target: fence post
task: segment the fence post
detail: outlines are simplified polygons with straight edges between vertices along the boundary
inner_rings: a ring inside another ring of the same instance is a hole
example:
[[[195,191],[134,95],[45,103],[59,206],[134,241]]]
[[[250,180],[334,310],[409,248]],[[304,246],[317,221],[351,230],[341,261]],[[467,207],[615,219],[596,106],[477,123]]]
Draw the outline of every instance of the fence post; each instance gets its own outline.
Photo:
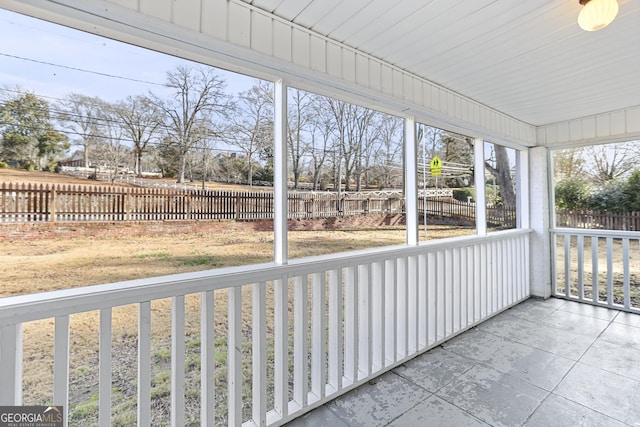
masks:
[[[314,212],[314,198],[312,194],[311,198],[306,200],[306,209],[307,215],[305,215],[309,218],[313,218],[315,217]]]
[[[53,184],[49,193],[49,221],[51,222],[55,222],[56,208],[56,192],[57,186]]]
[[[236,195],[235,200],[235,218],[234,218],[236,221],[240,219],[240,206],[241,200],[240,195]]]
[[[37,190],[35,197],[35,209],[34,221],[38,221],[38,222],[42,221],[48,212],[48,206],[46,206],[46,202],[48,201],[48,197],[43,184],[38,185]]]
[[[128,190],[124,190],[126,191],[123,194],[123,220],[128,222],[131,218],[130,217],[130,208],[129,210],[130,199]]]
[[[32,186],[30,182],[27,186],[24,197],[23,206],[23,211],[25,212],[25,216],[28,222],[33,221],[33,203]]]
[[[185,205],[186,220],[191,220],[192,218],[192,211],[191,207],[192,203],[192,196],[195,192],[199,192],[199,190],[195,190],[194,192],[186,192]]]

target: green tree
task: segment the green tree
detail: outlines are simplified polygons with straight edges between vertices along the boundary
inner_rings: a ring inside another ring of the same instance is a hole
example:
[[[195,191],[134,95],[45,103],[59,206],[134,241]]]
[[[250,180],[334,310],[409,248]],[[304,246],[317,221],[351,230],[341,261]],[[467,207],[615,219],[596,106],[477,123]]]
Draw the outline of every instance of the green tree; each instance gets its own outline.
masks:
[[[590,193],[588,185],[585,180],[578,178],[567,178],[557,183],[555,189],[555,204],[558,209],[567,210],[577,210],[585,208],[589,202]]]
[[[173,144],[171,142],[168,137],[164,137],[161,141],[156,150],[157,156],[157,166],[163,177],[176,178],[178,174],[178,169],[179,155],[177,147]]]
[[[22,165],[37,164],[41,156],[39,144],[41,139],[46,139],[47,133],[54,132],[50,119],[49,104],[44,100],[31,93],[18,93],[18,95],[5,101],[0,108],[2,142],[0,156],[5,160],[15,162]]]
[[[625,207],[627,211],[635,212],[640,211],[640,170],[636,169],[632,173],[625,184],[623,192],[625,201]]]
[[[247,165],[245,161],[235,156],[228,156],[219,156],[214,164],[213,174],[217,180],[229,183],[237,183],[242,181],[247,174]]]
[[[625,188],[626,182],[622,180],[618,179],[608,181],[594,192],[589,199],[588,203],[588,207],[593,210],[599,211],[620,212],[624,212],[626,203],[625,198]]]
[[[52,129],[49,129],[39,136],[37,146],[39,158],[45,162],[48,169],[51,169],[56,156],[64,153],[69,149],[71,145],[67,136]]]

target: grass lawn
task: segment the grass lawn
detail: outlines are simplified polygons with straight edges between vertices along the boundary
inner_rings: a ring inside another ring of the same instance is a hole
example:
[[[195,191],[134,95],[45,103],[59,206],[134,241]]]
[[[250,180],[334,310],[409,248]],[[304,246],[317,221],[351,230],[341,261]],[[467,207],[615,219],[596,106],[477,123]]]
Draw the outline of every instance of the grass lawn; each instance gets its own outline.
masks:
[[[51,239],[27,241],[4,241],[0,254],[0,297],[28,294],[179,273],[266,262],[273,259],[273,232],[228,230],[212,233],[106,238]],[[97,424],[99,312],[73,314],[70,319],[70,425]],[[114,307],[112,326],[112,425],[135,425],[137,383],[137,306]],[[295,258],[401,244],[405,241],[405,228],[391,226],[348,230],[294,231],[289,233],[289,258]],[[25,405],[51,403],[52,392],[54,319],[46,319],[24,325],[24,369],[23,392]],[[170,418],[171,300],[152,301],[152,425],[168,425]],[[187,295],[186,300],[186,390],[185,395],[187,423],[197,423],[199,415],[200,347],[199,299],[197,295]],[[226,424],[227,304],[226,290],[215,291],[216,327],[216,410],[219,423]],[[0,182],[22,182],[108,185],[49,173],[0,169]],[[251,290],[247,287],[243,291],[243,394],[250,397],[251,323]],[[429,225],[429,234],[433,239],[473,234],[474,229],[470,227]],[[273,306],[267,305],[267,348],[273,349]],[[268,351],[268,376],[273,377],[273,351]],[[272,301],[273,285],[267,284],[268,301]],[[251,407],[244,407],[242,412],[250,414]]]

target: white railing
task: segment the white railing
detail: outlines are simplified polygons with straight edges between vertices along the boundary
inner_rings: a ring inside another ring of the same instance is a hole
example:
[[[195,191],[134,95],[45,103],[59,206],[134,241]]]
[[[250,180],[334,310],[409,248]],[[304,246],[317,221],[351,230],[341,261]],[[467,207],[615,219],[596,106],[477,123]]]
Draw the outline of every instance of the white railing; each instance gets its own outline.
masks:
[[[77,383],[74,352],[83,353],[91,339],[70,341],[74,316],[93,311],[99,323],[94,352],[98,354],[94,395],[98,395],[93,422],[108,427],[114,415],[113,367],[126,363],[114,348],[114,342],[132,333],[137,362],[130,383],[136,387],[133,419],[143,426],[160,424],[158,419],[176,426],[200,419],[201,425],[281,425],[437,345],[522,300],[529,297],[529,231],[513,230],[482,236],[443,240],[415,247],[406,246],[295,260],[286,265],[267,264],[223,269],[87,287],[0,299],[0,405],[43,404],[24,401],[31,358],[22,352],[30,329],[45,319],[53,322],[52,379],[38,378],[53,391],[45,401],[65,407],[69,424],[87,424],[74,406],[79,397],[70,395],[70,382]],[[170,419],[167,413],[158,415],[156,406],[159,359],[157,330],[164,316],[168,316],[170,351],[164,351],[170,376]],[[137,324],[122,324],[118,314],[129,307],[137,317]],[[185,373],[185,367],[198,365],[187,361],[185,354],[197,347],[200,364]],[[37,342],[40,359],[47,346]],[[125,335],[120,328],[132,328]]]
[[[621,310],[640,313],[640,242],[640,232],[574,229],[557,228],[551,231],[553,251],[554,269],[553,294],[558,297]]]

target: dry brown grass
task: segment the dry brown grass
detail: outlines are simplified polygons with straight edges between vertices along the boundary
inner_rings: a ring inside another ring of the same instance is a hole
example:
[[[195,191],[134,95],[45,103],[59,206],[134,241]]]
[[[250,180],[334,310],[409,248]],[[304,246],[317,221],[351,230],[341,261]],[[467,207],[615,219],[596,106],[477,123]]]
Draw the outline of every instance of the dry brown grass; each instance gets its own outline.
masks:
[[[57,239],[3,242],[0,254],[0,297],[4,297],[201,270],[266,262],[273,260],[273,233],[269,231],[226,231],[206,234],[152,235],[141,237]],[[70,361],[72,405],[76,411],[78,423],[93,422],[97,380],[99,313],[91,312],[71,315]],[[295,258],[401,244],[405,238],[404,227],[377,227],[365,229],[313,231],[294,231],[289,233],[289,258]],[[50,401],[52,384],[54,319],[46,319],[24,325],[24,404],[42,404]],[[128,407],[136,389],[130,385],[135,379],[135,349],[137,333],[137,306],[126,306],[113,309],[113,332],[114,383],[119,389],[114,394],[114,406],[120,400],[123,407],[117,411],[124,415],[123,426],[134,411]],[[166,366],[171,322],[170,299],[152,302],[152,333],[154,345],[153,366]],[[0,168],[0,182],[20,182],[94,184],[94,182],[48,173],[37,173]],[[186,335],[198,337],[200,300],[194,295],[186,298]],[[429,233],[434,238],[451,237],[473,233],[468,227],[429,225]],[[226,292],[216,291],[216,312],[226,312]],[[216,319],[217,336],[226,337],[226,320],[224,315]],[[248,294],[243,300],[243,312],[251,313],[251,299]],[[162,391],[164,371],[154,377],[157,382],[154,389]],[[160,405],[166,401],[166,396],[154,401]],[[162,415],[167,408],[162,407],[156,410]]]
[[[4,169],[0,168],[0,182],[13,183],[55,184],[95,185],[110,185],[110,183],[101,182],[88,180],[67,175],[50,172],[38,171],[28,171],[19,169],[7,168]],[[113,185],[131,186],[127,184],[121,184],[117,183]]]
[[[17,295],[215,268],[271,261],[273,250],[273,236],[271,231],[261,232],[230,231],[207,234],[163,235],[111,239],[89,238],[3,242],[3,249],[0,255],[0,296]],[[347,251],[403,243],[405,229],[389,227],[362,230],[330,231],[299,231],[289,233],[290,254],[292,258]],[[48,319],[27,324],[24,329],[25,403],[40,404],[50,400],[52,375],[53,319]],[[73,402],[87,402],[95,394],[99,317],[97,311],[71,315],[71,360]],[[122,369],[128,357],[135,369],[135,338],[137,334],[137,306],[127,306],[113,309],[113,339],[115,365]],[[158,343],[157,352],[166,352],[171,321],[170,300],[163,300],[152,303],[153,341]],[[199,301],[197,296],[189,296],[186,302],[187,334],[197,334],[199,330]],[[222,314],[226,312],[226,294],[216,292],[216,311]],[[439,227],[440,235],[449,236],[469,232],[455,227]],[[216,332],[223,337],[226,330],[225,319],[217,319]],[[251,299],[247,294],[243,311],[249,312]],[[130,383],[135,377],[128,377],[122,384]],[[432,225],[431,229],[436,235],[438,227]],[[127,395],[132,393],[131,389],[125,389]]]
[[[89,180],[64,174],[40,171],[28,171],[20,169],[6,168],[0,168],[0,182],[11,183],[55,184],[61,184],[110,186],[110,185],[131,187],[131,184],[118,182],[97,181]],[[214,182],[206,182],[205,187],[209,189],[233,191],[273,191],[273,187],[263,186],[251,186]],[[148,178],[148,180],[155,183],[164,182],[171,184],[175,183],[175,179],[168,179]],[[202,182],[190,182],[191,185],[201,188]]]
[[[0,285],[0,297],[61,289],[215,268],[250,264],[270,261],[273,257],[273,234],[269,231],[226,231],[207,234],[161,235],[138,237],[122,237],[111,239],[92,238],[60,239],[3,242],[3,249],[0,255],[0,276],[4,279]],[[290,233],[291,257],[300,257],[339,252],[401,243],[404,238],[404,230],[396,228],[378,228],[358,231],[299,231]]]
[[[607,252],[606,239],[598,238],[597,285],[598,299],[602,302],[607,302],[607,284],[610,274],[613,293],[613,303],[622,305],[624,301],[624,265],[628,262],[629,274],[630,298],[632,307],[640,307],[640,241],[630,239],[628,256],[624,257],[622,241],[618,239],[612,239],[612,252],[611,271],[607,271]],[[583,276],[584,298],[591,299],[593,295],[593,275],[592,244],[591,237],[585,237],[583,244]],[[556,240],[556,256],[555,263],[558,293],[565,294],[565,251],[563,237],[559,236]],[[569,287],[572,295],[577,296],[579,292],[578,285],[578,246],[577,241],[575,237],[570,240],[569,261],[570,268],[569,275]]]

